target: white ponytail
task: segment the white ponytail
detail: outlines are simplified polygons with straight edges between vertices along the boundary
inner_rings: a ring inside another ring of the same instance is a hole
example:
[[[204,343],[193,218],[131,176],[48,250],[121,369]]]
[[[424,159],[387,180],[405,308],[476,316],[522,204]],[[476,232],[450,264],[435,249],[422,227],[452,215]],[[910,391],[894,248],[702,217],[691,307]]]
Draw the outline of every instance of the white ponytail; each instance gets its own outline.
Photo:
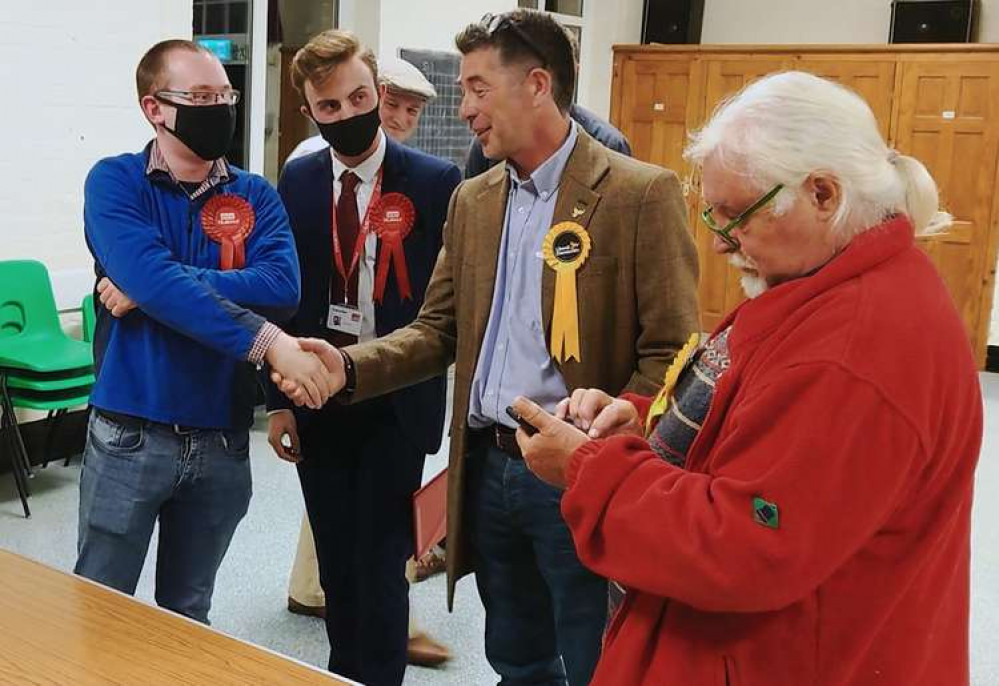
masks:
[[[905,190],[904,206],[899,209],[909,216],[917,234],[928,234],[940,232],[948,228],[953,219],[951,215],[939,210],[939,199],[937,186],[923,163],[914,157],[898,154],[893,151],[890,159],[901,179]]]

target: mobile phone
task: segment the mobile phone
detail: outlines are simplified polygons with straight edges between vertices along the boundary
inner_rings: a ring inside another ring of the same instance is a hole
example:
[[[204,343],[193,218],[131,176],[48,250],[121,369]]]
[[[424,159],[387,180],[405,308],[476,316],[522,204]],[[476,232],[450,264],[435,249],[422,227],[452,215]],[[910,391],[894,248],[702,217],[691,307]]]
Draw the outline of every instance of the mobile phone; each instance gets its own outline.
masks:
[[[528,436],[532,436],[538,432],[538,429],[525,420],[512,406],[508,406],[505,411],[507,415],[515,421],[525,432]]]

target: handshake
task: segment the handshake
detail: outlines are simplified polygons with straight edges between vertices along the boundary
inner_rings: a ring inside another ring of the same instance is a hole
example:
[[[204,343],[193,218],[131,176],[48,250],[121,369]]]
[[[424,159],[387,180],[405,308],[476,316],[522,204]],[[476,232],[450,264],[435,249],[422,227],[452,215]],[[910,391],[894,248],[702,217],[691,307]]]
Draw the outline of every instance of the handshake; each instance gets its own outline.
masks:
[[[282,332],[272,343],[265,354],[265,359],[272,371],[271,378],[281,391],[299,406],[305,405],[312,409],[319,409],[346,384],[343,356],[337,349],[323,340],[308,338],[296,339]],[[136,303],[104,276],[97,285],[100,302],[114,317],[120,318],[137,308]]]
[[[264,356],[271,370],[271,381],[298,406],[306,406],[312,409],[321,409],[328,399],[343,389],[346,383],[344,358],[340,351],[324,340],[312,338],[296,338],[282,332],[272,343]]]

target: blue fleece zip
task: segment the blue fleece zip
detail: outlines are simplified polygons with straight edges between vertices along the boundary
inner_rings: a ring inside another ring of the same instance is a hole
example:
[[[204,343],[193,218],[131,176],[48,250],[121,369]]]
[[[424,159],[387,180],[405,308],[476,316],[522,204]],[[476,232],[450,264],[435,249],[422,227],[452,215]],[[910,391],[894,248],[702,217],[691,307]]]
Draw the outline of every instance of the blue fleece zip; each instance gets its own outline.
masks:
[[[146,174],[147,151],[103,159],[94,166],[85,183],[84,223],[87,242],[95,261],[97,280],[106,274],[138,307],[122,318],[114,318],[97,302],[98,315],[94,349],[98,376],[90,399],[93,406],[158,422],[205,428],[230,429],[250,426],[256,393],[253,368],[247,361],[253,341],[267,318],[280,322],[290,317],[298,306],[300,283],[298,261],[286,213],[277,192],[261,177],[229,166],[229,179],[193,201],[166,174]],[[219,271],[220,247],[203,233],[199,211],[207,200],[218,193],[235,194],[249,201],[255,212],[254,228],[246,243],[246,266],[240,270]]]

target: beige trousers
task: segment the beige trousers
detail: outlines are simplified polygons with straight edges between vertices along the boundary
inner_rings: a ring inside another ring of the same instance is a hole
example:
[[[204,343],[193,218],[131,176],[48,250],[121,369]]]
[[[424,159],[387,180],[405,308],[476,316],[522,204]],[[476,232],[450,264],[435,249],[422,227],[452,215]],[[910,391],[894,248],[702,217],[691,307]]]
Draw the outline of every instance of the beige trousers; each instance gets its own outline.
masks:
[[[321,586],[313,533],[306,514],[302,518],[296,553],[291,572],[288,591],[289,597],[301,604],[312,607],[325,606],[325,595]],[[415,579],[415,562],[411,557],[406,564],[406,578],[412,584]],[[409,634],[411,638],[423,633],[415,623],[411,607],[409,623]]]

